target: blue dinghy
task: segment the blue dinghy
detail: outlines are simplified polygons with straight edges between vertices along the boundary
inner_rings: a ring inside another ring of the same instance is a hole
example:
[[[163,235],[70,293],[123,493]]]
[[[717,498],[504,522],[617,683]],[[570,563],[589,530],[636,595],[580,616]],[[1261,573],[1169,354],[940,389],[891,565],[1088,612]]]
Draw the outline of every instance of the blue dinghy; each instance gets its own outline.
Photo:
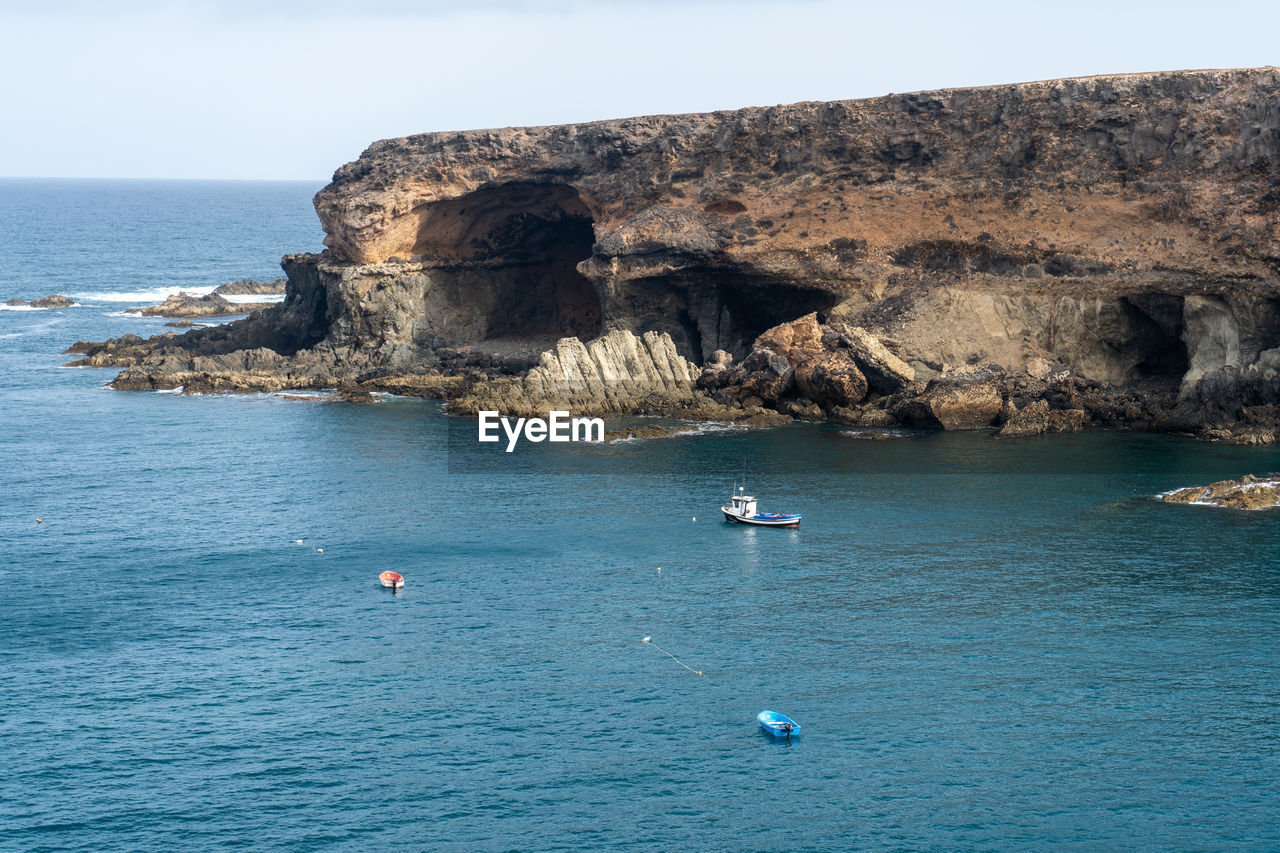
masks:
[[[802,727],[785,715],[764,709],[756,716],[763,730],[776,737],[791,737],[799,734]]]

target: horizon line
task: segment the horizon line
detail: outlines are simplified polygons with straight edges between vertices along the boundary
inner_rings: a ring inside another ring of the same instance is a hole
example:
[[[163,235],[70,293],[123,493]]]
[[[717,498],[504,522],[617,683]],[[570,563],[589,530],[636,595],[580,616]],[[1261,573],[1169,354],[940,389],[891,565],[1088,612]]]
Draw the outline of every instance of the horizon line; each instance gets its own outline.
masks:
[[[91,176],[67,176],[45,175],[36,176],[16,175],[0,175],[0,180],[65,181],[157,181],[220,182],[251,182],[328,183],[332,181],[331,177],[320,179],[296,178],[248,178],[226,177],[159,177]]]

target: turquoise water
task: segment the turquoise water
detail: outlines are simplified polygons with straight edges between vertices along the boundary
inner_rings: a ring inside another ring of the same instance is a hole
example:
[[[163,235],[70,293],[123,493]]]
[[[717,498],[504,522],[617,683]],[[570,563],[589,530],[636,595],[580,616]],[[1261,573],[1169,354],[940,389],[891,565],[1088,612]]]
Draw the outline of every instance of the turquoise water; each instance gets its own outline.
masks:
[[[1176,486],[1280,469],[1280,452],[1122,433],[1087,433],[1000,444],[980,434],[926,434],[873,442],[817,425],[608,445],[527,447],[518,465],[448,438],[447,420],[435,403],[396,399],[371,407],[252,396],[189,397],[105,390],[113,371],[60,369],[73,340],[162,330],[160,322],[121,315],[127,293],[275,275],[279,254],[320,247],[308,185],[0,181],[0,299],[74,293],[82,308],[0,313],[0,808],[0,848],[19,850],[424,850],[1275,849],[1280,741],[1280,515],[1161,505],[1150,496]],[[716,509],[744,470],[766,509],[804,512],[799,530],[750,530],[719,522]],[[762,735],[753,718],[764,707],[794,716],[805,732],[788,746]],[[399,595],[377,587],[375,574],[392,567],[408,578]],[[640,639],[645,636],[703,675],[695,675]]]

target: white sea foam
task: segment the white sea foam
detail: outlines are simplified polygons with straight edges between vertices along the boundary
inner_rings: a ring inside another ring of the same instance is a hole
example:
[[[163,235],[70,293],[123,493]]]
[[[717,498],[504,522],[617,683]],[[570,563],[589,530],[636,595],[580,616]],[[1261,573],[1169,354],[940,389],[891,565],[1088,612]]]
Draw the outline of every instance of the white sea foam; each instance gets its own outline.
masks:
[[[28,305],[12,305],[0,304],[0,310],[17,311],[33,311],[52,310],[48,308],[44,308]]]
[[[1261,488],[1280,486],[1280,478],[1272,478],[1255,483],[1241,484],[1235,487],[1239,490],[1250,490]],[[1166,496],[1192,488],[1197,488],[1208,494],[1210,486],[1192,486],[1190,487],[1179,487],[1159,493],[1153,496],[1154,500],[1164,501]],[[1221,504],[1206,500],[1197,500],[1193,501],[1177,501],[1186,505],[1219,507]],[[1280,502],[1275,505],[1280,507]]]
[[[173,389],[156,389],[155,394],[172,395],[182,394],[185,386],[178,386]]]
[[[283,294],[239,294],[225,295],[224,293],[223,298],[234,304],[244,304],[268,302],[281,302],[285,298]]]
[[[851,438],[865,440],[881,440],[911,438],[911,433],[903,430],[888,428],[861,428],[841,431],[841,435]]]
[[[203,296],[212,292],[216,286],[178,286],[174,285],[143,290],[98,293],[82,292],[69,294],[70,298],[85,302],[132,303],[159,303],[174,295],[183,292],[195,296]]]

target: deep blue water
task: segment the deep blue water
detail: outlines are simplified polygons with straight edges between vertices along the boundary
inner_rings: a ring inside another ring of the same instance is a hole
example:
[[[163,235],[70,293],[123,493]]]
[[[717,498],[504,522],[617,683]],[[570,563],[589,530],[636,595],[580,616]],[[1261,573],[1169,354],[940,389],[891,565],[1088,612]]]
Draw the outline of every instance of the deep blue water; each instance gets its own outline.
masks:
[[[447,419],[434,403],[396,399],[373,406],[249,397],[110,392],[111,371],[61,369],[73,340],[162,330],[161,322],[120,315],[128,293],[275,276],[281,253],[320,248],[309,185],[0,181],[0,299],[75,293],[82,308],[0,312],[0,849],[25,850],[658,850],[1045,849],[1276,850],[1280,760],[1280,515],[1161,505],[1150,496],[1167,488],[1280,469],[1280,451],[1104,431],[998,444],[981,434],[925,434],[871,442],[816,425],[608,445],[527,447],[519,464],[447,439]],[[804,512],[799,531],[745,529],[719,522],[716,509],[744,471],[766,508]],[[788,745],[761,736],[753,716],[766,706],[800,720],[805,734]],[[405,573],[407,587],[395,596],[375,584],[386,567]],[[703,675],[698,677],[640,639],[645,636]]]

